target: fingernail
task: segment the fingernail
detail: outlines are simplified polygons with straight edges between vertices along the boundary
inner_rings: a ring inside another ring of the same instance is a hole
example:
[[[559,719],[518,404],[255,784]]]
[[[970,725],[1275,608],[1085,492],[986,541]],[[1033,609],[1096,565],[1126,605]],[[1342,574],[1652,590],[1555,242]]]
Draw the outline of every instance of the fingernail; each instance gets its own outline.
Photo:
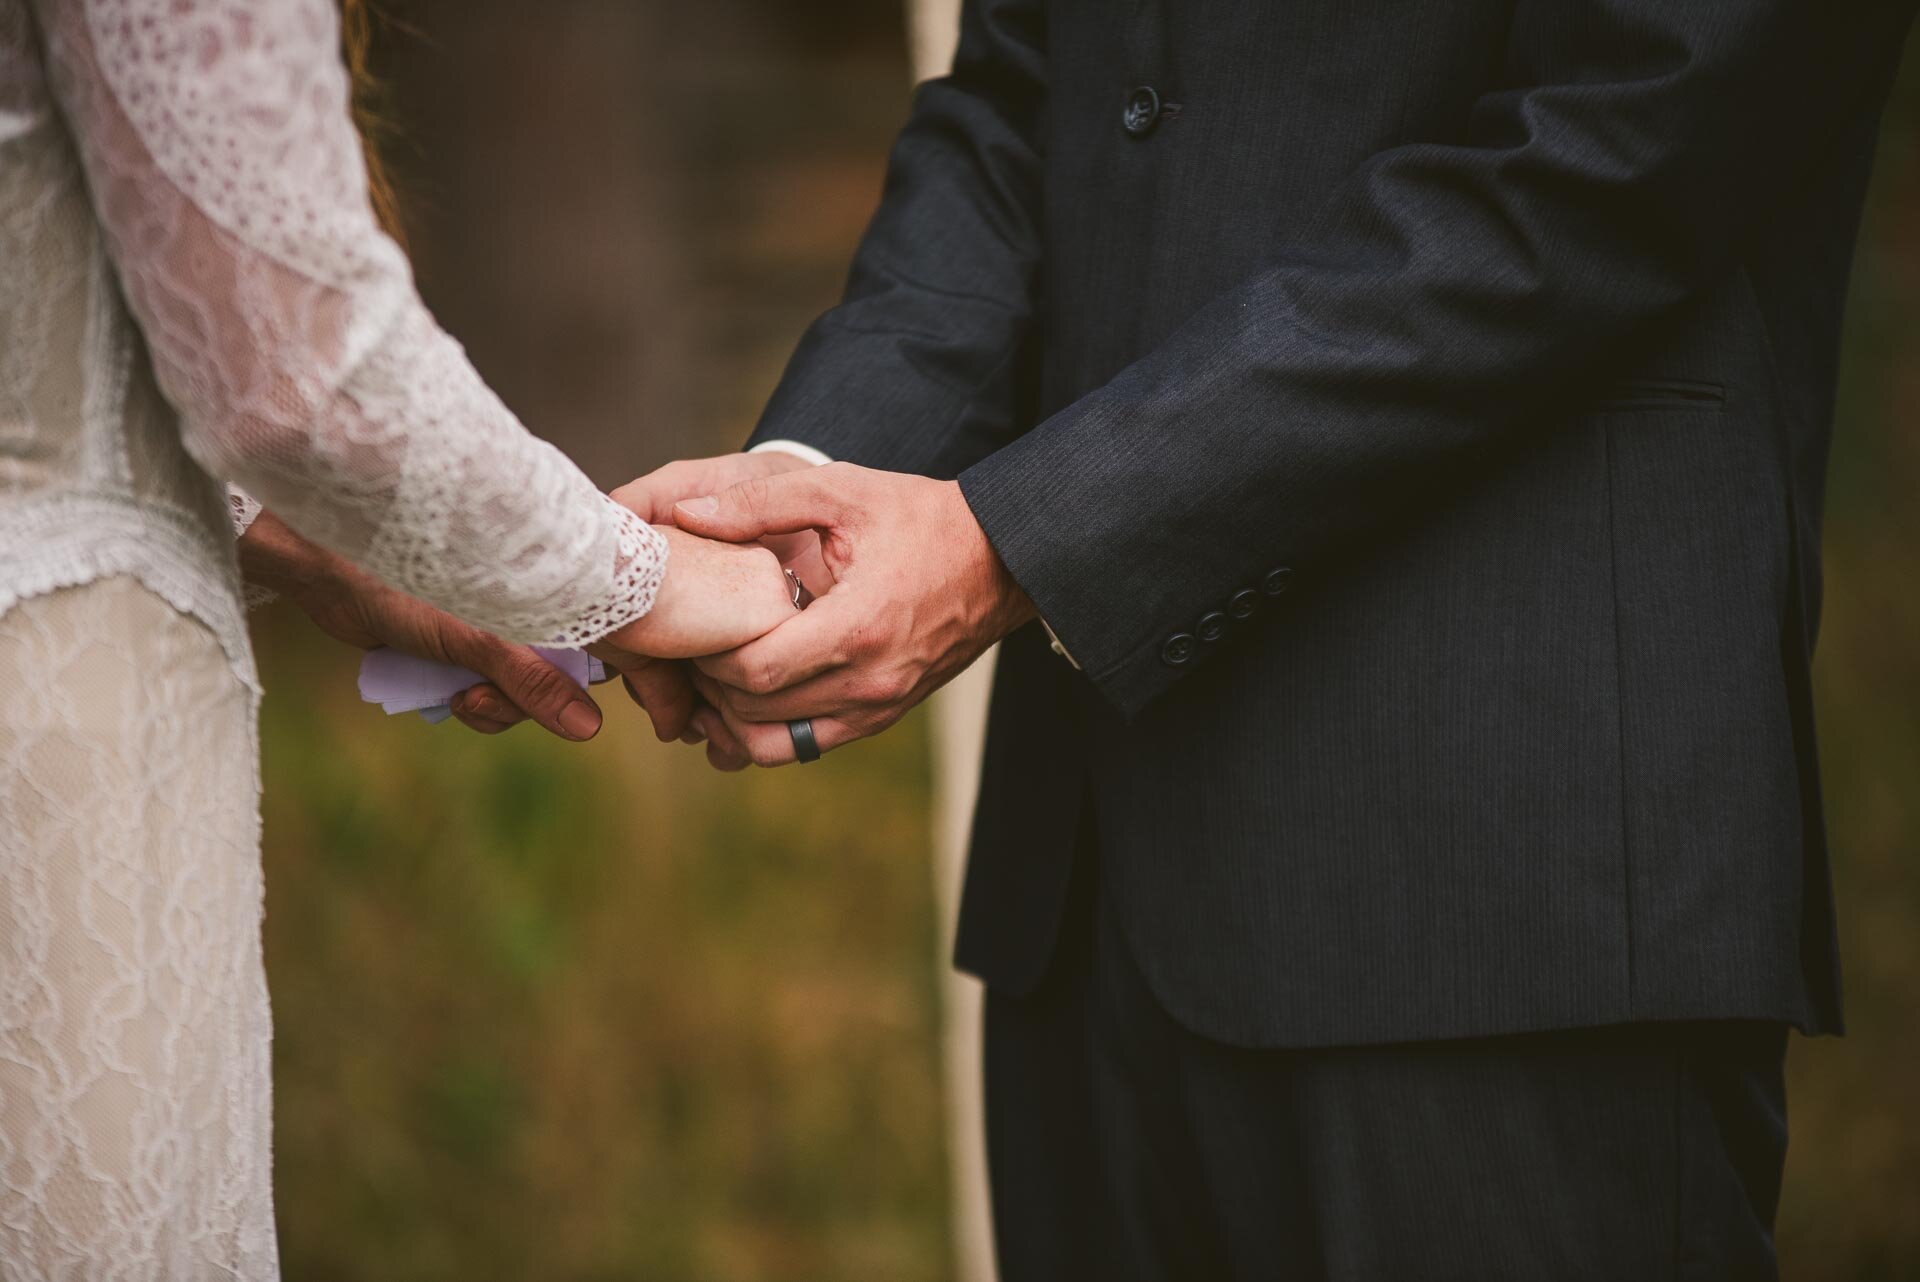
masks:
[[[676,508],[696,517],[712,516],[718,509],[718,501],[716,497],[709,495],[682,501],[676,504]]]
[[[567,705],[558,715],[559,725],[569,736],[577,740],[590,739],[602,725],[602,716],[596,708],[584,701],[576,701]]]

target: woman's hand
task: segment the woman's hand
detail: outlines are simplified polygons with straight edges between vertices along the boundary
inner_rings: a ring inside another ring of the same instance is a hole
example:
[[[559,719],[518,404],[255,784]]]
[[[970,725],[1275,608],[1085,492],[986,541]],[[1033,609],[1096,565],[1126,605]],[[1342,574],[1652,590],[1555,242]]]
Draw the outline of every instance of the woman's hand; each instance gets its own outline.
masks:
[[[494,735],[529,717],[562,738],[578,742],[592,738],[601,726],[602,712],[586,692],[527,646],[512,644],[392,588],[334,554],[302,538],[269,513],[261,513],[240,542],[241,561],[249,581],[273,589],[300,606],[323,632],[361,650],[385,645],[410,654],[471,669],[488,680],[452,700],[453,715],[472,730]]]
[[[661,741],[683,738],[696,743],[702,737],[689,728],[697,701],[684,660],[731,649],[733,636],[759,637],[796,614],[788,581],[776,554],[765,547],[714,542],[662,526],[669,548],[666,572],[651,612],[589,649],[610,669],[619,671],[633,701],[647,712]]]
[[[651,611],[589,649],[611,668],[624,672],[654,660],[687,659],[727,651],[765,634],[795,614],[790,588],[777,555],[758,544],[730,544],[700,538],[671,527],[658,527],[668,542],[667,568]]]

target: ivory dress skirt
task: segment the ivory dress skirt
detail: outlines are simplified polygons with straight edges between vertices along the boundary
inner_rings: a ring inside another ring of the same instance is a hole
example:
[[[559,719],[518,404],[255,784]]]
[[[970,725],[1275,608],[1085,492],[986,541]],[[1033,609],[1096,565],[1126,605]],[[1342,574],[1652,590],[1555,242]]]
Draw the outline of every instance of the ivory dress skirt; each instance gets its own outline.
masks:
[[[255,700],[213,631],[128,576],[113,576],[23,600],[0,616],[0,1075],[0,1278],[257,1279],[277,1276],[270,1174],[270,1024],[261,945],[262,900]]]

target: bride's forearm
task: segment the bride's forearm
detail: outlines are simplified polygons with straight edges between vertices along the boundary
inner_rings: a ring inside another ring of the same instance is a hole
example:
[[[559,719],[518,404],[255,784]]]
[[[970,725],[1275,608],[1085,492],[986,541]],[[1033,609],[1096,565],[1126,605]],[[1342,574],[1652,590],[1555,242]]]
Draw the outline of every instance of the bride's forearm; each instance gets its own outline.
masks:
[[[366,588],[372,581],[369,575],[340,556],[302,537],[269,511],[260,511],[237,542],[242,577],[251,585],[265,588],[307,607],[318,597],[347,595]]]

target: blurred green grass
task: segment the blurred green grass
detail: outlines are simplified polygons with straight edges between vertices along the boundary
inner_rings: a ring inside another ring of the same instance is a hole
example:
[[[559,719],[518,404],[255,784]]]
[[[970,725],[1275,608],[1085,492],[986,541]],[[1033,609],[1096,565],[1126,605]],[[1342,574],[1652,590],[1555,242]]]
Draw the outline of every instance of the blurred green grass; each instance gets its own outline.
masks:
[[[380,714],[351,700],[352,655],[308,641],[295,619],[274,618],[264,632],[267,778],[269,961],[277,1019],[278,1190],[288,1277],[360,1279],[797,1279],[944,1276],[946,1183],[936,1057],[935,931],[928,870],[926,737],[916,722],[806,773],[717,776],[697,753],[660,746],[616,687],[602,688],[609,726],[592,745],[566,745],[525,728],[495,740]]]

